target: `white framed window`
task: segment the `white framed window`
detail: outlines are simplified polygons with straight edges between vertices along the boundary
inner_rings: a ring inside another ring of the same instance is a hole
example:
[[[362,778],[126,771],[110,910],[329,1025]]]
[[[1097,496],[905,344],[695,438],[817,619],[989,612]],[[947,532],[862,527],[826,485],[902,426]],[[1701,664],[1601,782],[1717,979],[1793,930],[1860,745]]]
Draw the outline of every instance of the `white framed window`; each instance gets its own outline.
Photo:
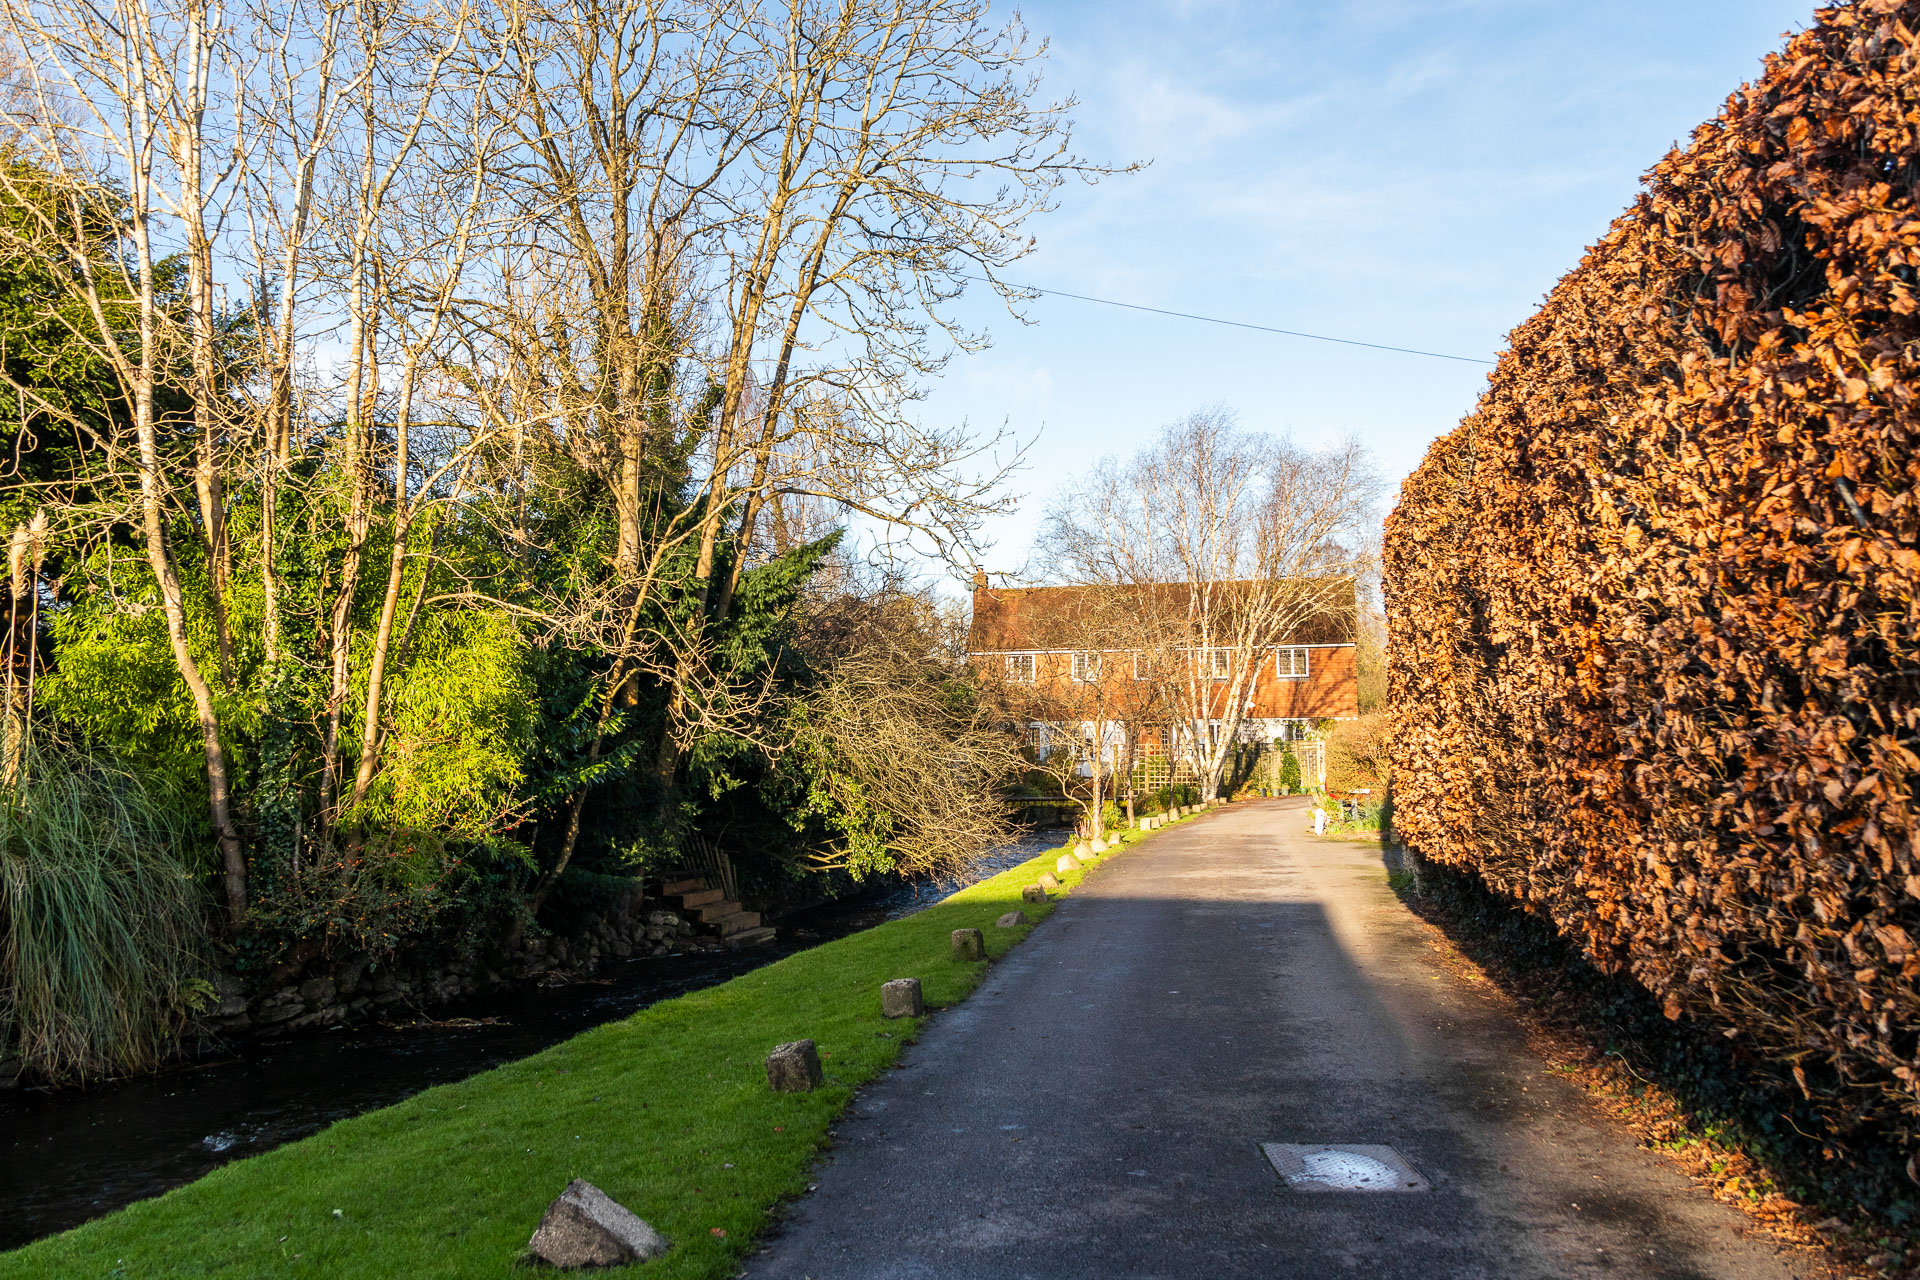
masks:
[[[1088,683],[1099,681],[1101,664],[1101,656],[1098,652],[1080,651],[1072,654],[1072,679],[1079,682]]]
[[[1030,684],[1035,682],[1035,656],[1031,654],[1012,654],[1006,656],[1006,677],[1009,682]]]
[[[1224,682],[1230,679],[1232,650],[1227,648],[1216,648],[1203,651],[1203,672],[1214,682]]]
[[[1143,652],[1135,652],[1133,656],[1133,677],[1136,681],[1149,679],[1153,674],[1153,662],[1150,654]]]
[[[1309,649],[1305,647],[1281,647],[1276,652],[1276,673],[1279,679],[1303,679],[1309,675]]]

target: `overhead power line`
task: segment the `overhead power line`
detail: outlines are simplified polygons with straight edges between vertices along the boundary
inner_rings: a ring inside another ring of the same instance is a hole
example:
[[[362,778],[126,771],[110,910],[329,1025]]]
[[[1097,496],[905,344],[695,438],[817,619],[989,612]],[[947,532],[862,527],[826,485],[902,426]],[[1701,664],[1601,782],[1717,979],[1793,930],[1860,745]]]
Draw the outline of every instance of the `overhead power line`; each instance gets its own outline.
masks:
[[[1055,296],[1149,313],[1323,342],[1460,362],[1493,366],[1494,361],[1483,359],[1343,338],[1184,312],[1073,293],[1062,290],[1003,282],[1008,287],[1031,293]]]

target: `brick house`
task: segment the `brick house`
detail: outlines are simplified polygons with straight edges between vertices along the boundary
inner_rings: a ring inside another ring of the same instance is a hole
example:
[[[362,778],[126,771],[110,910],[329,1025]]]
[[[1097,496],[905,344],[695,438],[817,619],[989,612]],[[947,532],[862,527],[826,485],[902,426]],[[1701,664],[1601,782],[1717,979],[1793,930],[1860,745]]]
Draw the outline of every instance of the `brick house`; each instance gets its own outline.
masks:
[[[1142,665],[1155,660],[1189,663],[1218,681],[1214,719],[1200,731],[1216,731],[1225,712],[1226,676],[1232,665],[1228,650],[1176,648],[1171,657],[1118,647],[1078,648],[1071,643],[1077,629],[1068,620],[1096,605],[1112,613],[1154,605],[1164,616],[1185,617],[1188,588],[1180,583],[1148,588],[1073,587],[1001,588],[988,586],[982,574],[975,579],[969,645],[971,661],[996,664],[1010,685],[1032,685],[1037,693],[1067,692],[1095,681],[1108,683],[1106,707],[1125,706],[1125,682],[1149,678]],[[1343,618],[1327,617],[1257,657],[1239,737],[1249,743],[1269,743],[1302,738],[1316,720],[1353,718],[1359,714],[1354,614],[1349,610]],[[1142,755],[1167,754],[1168,733],[1181,731],[1156,717],[1155,722],[1128,727]],[[1045,751],[1045,727],[1034,725],[1043,737],[1035,744]]]

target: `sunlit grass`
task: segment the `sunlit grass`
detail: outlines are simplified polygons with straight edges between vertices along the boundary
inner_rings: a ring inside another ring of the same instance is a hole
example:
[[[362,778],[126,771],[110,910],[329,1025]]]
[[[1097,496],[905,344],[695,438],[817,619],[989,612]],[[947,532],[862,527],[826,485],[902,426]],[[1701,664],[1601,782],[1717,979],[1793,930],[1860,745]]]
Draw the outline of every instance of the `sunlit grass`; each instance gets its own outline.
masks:
[[[958,1003],[981,980],[989,963],[953,960],[950,931],[981,927],[990,957],[1002,955],[1032,927],[996,928],[996,917],[1021,908],[1036,922],[1053,908],[1021,902],[1021,888],[1054,865],[1057,849],[995,876],[915,915],[800,953],[723,984],[659,1004],[521,1061],[338,1124],[306,1140],[225,1167],[190,1185],[0,1258],[0,1277],[248,1277],[264,1275],[389,1278],[509,1276],[546,1206],[573,1177],[589,1179],[665,1233],[674,1248],[642,1273],[668,1277],[732,1276],[779,1202],[804,1192],[811,1162],[854,1089],[891,1065],[923,1020],[884,1021],[879,1015],[879,985],[892,978],[919,977],[931,1009]],[[801,1038],[817,1041],[828,1082],[811,1095],[775,1095],[766,1088],[763,1058],[775,1044]],[[1068,889],[1090,872],[1061,876]]]

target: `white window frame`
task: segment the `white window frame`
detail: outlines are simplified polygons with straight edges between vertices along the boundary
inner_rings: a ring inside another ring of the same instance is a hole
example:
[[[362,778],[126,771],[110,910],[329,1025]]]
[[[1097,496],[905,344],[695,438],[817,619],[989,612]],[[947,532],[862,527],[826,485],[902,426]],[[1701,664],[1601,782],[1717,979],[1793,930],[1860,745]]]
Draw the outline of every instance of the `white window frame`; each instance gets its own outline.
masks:
[[[1206,678],[1217,683],[1225,683],[1231,680],[1231,647],[1217,647],[1202,651],[1206,665]]]
[[[1145,652],[1136,651],[1133,655],[1133,680],[1140,681],[1150,679],[1152,675],[1152,664],[1151,655]]]
[[[1080,683],[1094,683],[1099,681],[1101,672],[1101,655],[1096,651],[1075,651],[1072,655],[1071,675],[1073,680]]]
[[[1023,654],[1009,654],[1005,656],[1006,677],[1009,683],[1032,684],[1036,682],[1037,664],[1035,655],[1030,653]]]
[[[1276,677],[1283,680],[1306,679],[1310,677],[1310,648],[1305,646],[1288,646],[1277,649],[1275,658]]]

